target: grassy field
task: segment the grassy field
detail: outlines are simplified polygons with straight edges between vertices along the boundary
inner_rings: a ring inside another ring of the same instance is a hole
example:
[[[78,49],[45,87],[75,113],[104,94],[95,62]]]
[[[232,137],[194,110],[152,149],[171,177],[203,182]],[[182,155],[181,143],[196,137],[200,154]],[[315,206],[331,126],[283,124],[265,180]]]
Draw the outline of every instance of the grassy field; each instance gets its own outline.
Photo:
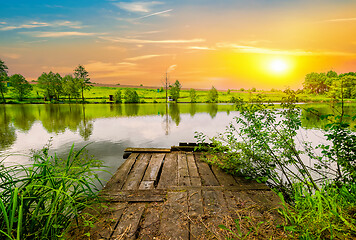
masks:
[[[259,90],[255,92],[236,90],[230,90],[230,92],[226,91],[219,91],[219,97],[218,101],[224,103],[229,102],[233,102],[233,99],[240,98],[244,100],[248,100],[255,95],[261,94],[265,97],[266,101],[281,102],[283,97],[285,97],[284,91],[265,91]],[[121,89],[123,98],[126,87],[115,87],[95,86],[89,91],[85,91],[84,96],[87,102],[92,103],[110,103],[109,95],[114,95],[117,90]],[[137,88],[133,87],[132,89],[136,90],[142,103],[164,103],[166,94],[165,91],[162,92],[157,89],[138,87]],[[298,94],[299,102],[328,102],[333,100],[325,95],[303,94]],[[33,89],[30,95],[22,103],[44,103],[43,90],[34,85],[33,84]],[[208,90],[196,90],[196,102],[203,103],[208,101],[207,94],[208,96]],[[189,90],[181,90],[178,102],[191,102]],[[8,103],[20,103],[10,91],[5,96]],[[349,102],[356,102],[356,100],[348,99]],[[67,102],[67,99],[63,100],[59,102]]]

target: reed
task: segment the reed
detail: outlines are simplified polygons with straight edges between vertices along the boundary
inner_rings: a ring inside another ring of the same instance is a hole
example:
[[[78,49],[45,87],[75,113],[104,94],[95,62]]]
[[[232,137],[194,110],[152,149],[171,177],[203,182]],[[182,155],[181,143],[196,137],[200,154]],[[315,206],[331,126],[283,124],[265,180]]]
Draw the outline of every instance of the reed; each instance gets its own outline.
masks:
[[[70,150],[66,159],[61,159],[55,153],[52,157],[48,153],[48,147],[46,147],[40,152],[34,153],[32,157],[33,163],[29,165],[17,165],[5,166],[5,162],[1,162],[0,171],[0,239],[60,239],[68,230],[71,221],[79,219],[81,210],[93,203],[97,201],[97,184],[101,182],[96,173],[101,165],[99,161],[92,158],[87,155],[84,147],[78,151],[74,151],[74,144]]]

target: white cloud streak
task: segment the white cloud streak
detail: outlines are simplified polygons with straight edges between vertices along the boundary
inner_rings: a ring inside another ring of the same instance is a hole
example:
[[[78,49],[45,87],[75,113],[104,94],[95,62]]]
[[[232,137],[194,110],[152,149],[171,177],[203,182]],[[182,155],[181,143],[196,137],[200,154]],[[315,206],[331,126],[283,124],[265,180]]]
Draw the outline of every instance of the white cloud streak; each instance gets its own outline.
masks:
[[[205,39],[195,38],[197,39],[181,40],[151,40],[143,39],[125,38],[116,38],[104,37],[100,37],[101,39],[113,42],[125,43],[140,44],[166,44],[185,43],[191,43],[204,42],[206,41]]]
[[[187,47],[187,49],[198,50],[217,50],[214,48],[212,48],[204,46],[191,46]]]
[[[63,21],[57,21],[49,23],[45,22],[39,22],[33,21],[28,23],[17,25],[12,25],[1,27],[0,26],[0,31],[6,31],[18,29],[28,29],[44,27],[67,27],[77,29],[83,28],[81,27],[79,22]],[[6,24],[6,22],[2,22],[2,24]]]
[[[332,19],[326,20],[323,22],[343,22],[352,21],[356,21],[356,18],[342,18],[338,19]]]
[[[96,35],[96,33],[92,33],[78,32],[22,32],[25,34],[29,34],[35,37],[55,37],[60,37],[77,36],[91,36]]]
[[[146,55],[129,58],[124,59],[130,61],[135,61],[148,59],[156,57],[164,56],[166,55],[159,55],[154,54],[150,55]]]
[[[114,5],[115,5],[121,9],[131,12],[137,12],[146,13],[150,12],[152,7],[156,5],[163,4],[162,2],[155,1],[147,2],[143,2],[137,1],[139,2],[122,2],[114,3]]]
[[[288,50],[273,49],[267,48],[263,48],[251,46],[242,45],[229,43],[217,43],[217,47],[220,48],[229,48],[241,53],[253,53],[258,54],[279,55],[286,55],[297,56],[318,55],[340,56],[355,56],[355,53],[346,52],[332,51],[307,51],[298,49]]]
[[[173,11],[173,9],[168,9],[168,10],[157,12],[150,14],[137,18],[137,20],[147,18],[152,16],[161,15],[163,14],[164,15],[169,12]]]

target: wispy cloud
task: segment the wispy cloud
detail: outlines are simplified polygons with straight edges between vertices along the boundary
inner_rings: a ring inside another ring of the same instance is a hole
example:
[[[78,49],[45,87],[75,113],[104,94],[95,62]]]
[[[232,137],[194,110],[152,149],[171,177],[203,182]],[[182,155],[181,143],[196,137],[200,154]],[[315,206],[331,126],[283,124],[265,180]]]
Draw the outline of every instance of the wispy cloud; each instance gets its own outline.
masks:
[[[85,67],[88,71],[93,73],[92,77],[98,79],[100,78],[119,77],[137,75],[147,74],[147,73],[139,69],[137,69],[137,64],[128,62],[106,62],[96,61],[92,61],[87,64],[85,64]]]
[[[101,39],[113,42],[127,43],[140,44],[166,44],[185,43],[191,43],[204,42],[207,40],[199,38],[194,39],[182,40],[184,39],[168,40],[152,40],[144,39],[126,38],[118,38],[104,37],[100,37]]]
[[[343,22],[352,21],[356,21],[356,17],[354,18],[346,18],[332,19],[325,20],[324,22]]]
[[[159,55],[154,54],[150,55],[145,55],[129,58],[124,59],[130,61],[135,61],[148,59],[156,57],[164,56],[166,55]]]
[[[13,59],[18,59],[22,56],[20,54],[12,53],[1,53],[0,55],[6,58]]]
[[[83,28],[82,27],[80,24],[80,22],[62,21],[57,21],[48,23],[46,22],[41,22],[33,21],[28,23],[17,25],[12,25],[1,27],[0,26],[0,31],[6,31],[18,29],[28,29],[44,27],[67,27],[77,29]],[[6,22],[2,22],[1,24],[7,24]]]
[[[309,51],[298,49],[286,50],[267,48],[263,48],[251,46],[227,43],[217,43],[217,47],[222,48],[229,48],[234,50],[238,52],[245,53],[267,54],[270,55],[288,55],[297,56],[316,55],[320,55],[339,56],[355,56],[355,53],[346,52],[334,51]]]
[[[177,67],[177,65],[175,64],[170,66],[169,66],[167,70],[167,73],[174,71]]]
[[[150,12],[152,7],[156,5],[163,4],[163,3],[158,1],[144,2],[139,1],[135,2],[122,2],[114,3],[114,5],[115,5],[121,9],[131,12],[137,12],[146,13]]]
[[[153,13],[137,18],[137,20],[147,18],[153,16],[160,15],[167,16],[167,13],[173,11],[173,9],[169,9],[167,10]]]
[[[74,31],[70,32],[41,32],[38,31],[34,32],[22,32],[25,34],[29,34],[35,37],[60,37],[77,36],[89,36],[98,35],[95,33],[77,32]]]
[[[191,46],[187,47],[187,49],[198,50],[217,50],[214,48],[212,48],[204,46]]]
[[[0,22],[0,24],[1,24],[3,25],[8,23],[4,22]]]

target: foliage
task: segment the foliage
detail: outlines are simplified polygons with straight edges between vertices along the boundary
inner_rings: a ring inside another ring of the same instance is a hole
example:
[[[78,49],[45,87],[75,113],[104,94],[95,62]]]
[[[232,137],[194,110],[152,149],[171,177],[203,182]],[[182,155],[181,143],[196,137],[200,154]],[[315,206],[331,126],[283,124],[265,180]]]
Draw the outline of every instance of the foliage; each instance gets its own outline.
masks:
[[[225,132],[211,139],[213,147],[207,149],[214,157],[209,159],[210,163],[215,164],[232,173],[254,179],[260,182],[265,182],[276,190],[282,193],[281,197],[291,204],[292,208],[286,206],[281,210],[289,225],[283,226],[285,230],[293,232],[302,239],[352,237],[356,236],[355,216],[356,202],[356,134],[350,130],[350,124],[344,121],[346,118],[342,102],[341,114],[320,116],[329,120],[328,131],[324,134],[331,144],[321,144],[317,146],[321,151],[320,155],[316,154],[311,143],[302,141],[296,146],[297,131],[301,128],[300,110],[295,104],[297,100],[295,91],[285,90],[286,96],[280,107],[276,107],[272,104],[264,104],[261,95],[255,98],[248,104],[240,100],[236,103],[240,115],[235,118],[236,124],[230,123]],[[196,137],[199,143],[205,143],[207,138],[203,133],[197,133]],[[312,162],[313,166],[308,166],[303,162]]]
[[[139,103],[140,100],[138,95],[136,91],[137,90],[130,89],[126,89],[125,92],[125,103]]]
[[[218,102],[218,96],[219,98],[218,92],[214,86],[212,86],[212,87],[208,92],[207,98],[207,102],[214,103]]]
[[[8,68],[2,60],[0,58],[0,90],[2,98],[2,102],[5,103],[6,103],[6,101],[4,95],[7,91],[7,80],[8,82],[7,70]]]
[[[59,73],[54,73],[51,71],[47,74],[48,73],[43,73],[38,79],[38,86],[45,91],[45,96],[49,99],[53,97],[55,97],[58,101],[60,96],[63,92],[64,85],[62,82],[62,78]]]
[[[33,157],[33,164],[27,166],[17,165],[5,166],[3,162],[0,169],[0,235],[2,239],[62,239],[69,227],[69,223],[78,218],[81,210],[96,199],[96,188],[95,184],[98,179],[95,173],[96,169],[102,165],[98,161],[87,157],[83,148],[77,152],[74,152],[73,145],[66,160],[59,159],[57,155],[49,156],[48,151],[48,147],[46,147],[39,153],[35,153]]]
[[[78,80],[81,91],[82,99],[83,103],[84,101],[84,90],[90,90],[92,86],[89,84],[91,84],[89,76],[89,73],[85,70],[84,66],[80,65],[78,65],[78,66],[74,71],[74,77]]]
[[[122,103],[122,94],[120,89],[118,90],[117,90],[114,96],[114,99],[115,103]]]
[[[195,103],[197,101],[197,97],[196,90],[192,88],[191,88],[189,92],[190,96],[190,101],[191,103]]]
[[[80,95],[79,90],[80,92],[80,83],[78,79],[73,77],[72,75],[67,75],[62,79],[63,89],[63,94],[67,96],[68,96],[70,102],[71,98],[71,97],[77,99]]]
[[[181,85],[177,79],[174,84],[169,86],[170,87],[169,92],[170,90],[170,94],[172,97],[173,101],[177,102],[178,99],[180,95],[180,91],[182,86]]]
[[[324,73],[317,73],[313,72],[306,75],[305,80],[303,84],[304,89],[306,89],[313,93],[318,94],[322,94],[328,91],[328,78],[326,74]]]
[[[339,78],[334,79],[330,87],[329,96],[336,100],[338,100],[342,98],[355,99],[356,99],[356,75],[340,75]]]
[[[353,239],[356,235],[356,184],[354,182],[351,188],[342,187],[324,186],[321,190],[311,194],[301,185],[295,188],[294,203],[292,206],[286,204],[282,195],[280,193],[280,196],[283,202],[283,206],[279,211],[285,219],[288,224],[281,226],[287,231],[292,233],[291,238],[308,239]]]
[[[22,75],[18,74],[15,74],[10,77],[10,82],[12,90],[15,94],[18,100],[22,101],[24,97],[25,97],[30,94],[30,92],[32,89],[32,87],[28,82]]]

